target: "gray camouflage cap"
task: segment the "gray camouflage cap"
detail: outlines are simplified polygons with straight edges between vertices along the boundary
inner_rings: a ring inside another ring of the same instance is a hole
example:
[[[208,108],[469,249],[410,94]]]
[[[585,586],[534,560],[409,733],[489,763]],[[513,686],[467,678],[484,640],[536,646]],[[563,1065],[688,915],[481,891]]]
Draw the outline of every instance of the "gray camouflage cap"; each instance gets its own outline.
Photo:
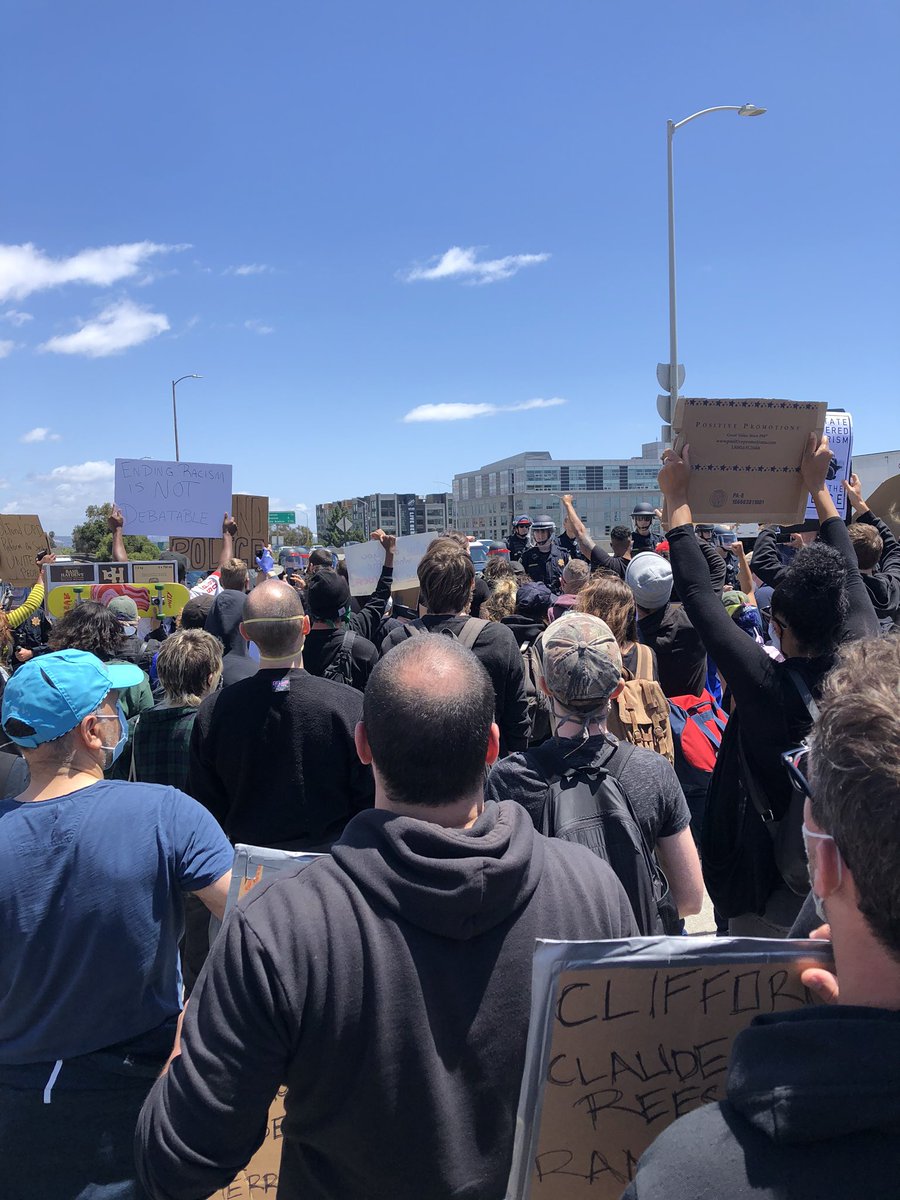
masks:
[[[544,679],[551,694],[569,711],[590,712],[602,706],[619,684],[622,670],[621,654],[612,631],[602,619],[584,612],[571,612],[554,621],[542,635]]]

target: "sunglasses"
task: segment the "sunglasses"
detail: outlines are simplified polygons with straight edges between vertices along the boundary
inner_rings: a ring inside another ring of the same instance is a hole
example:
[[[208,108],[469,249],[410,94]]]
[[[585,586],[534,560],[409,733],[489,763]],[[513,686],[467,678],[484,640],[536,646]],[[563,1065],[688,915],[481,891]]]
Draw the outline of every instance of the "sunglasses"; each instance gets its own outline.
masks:
[[[793,788],[803,797],[812,799],[812,794],[807,774],[809,749],[805,744],[781,754],[781,761],[787,772]]]

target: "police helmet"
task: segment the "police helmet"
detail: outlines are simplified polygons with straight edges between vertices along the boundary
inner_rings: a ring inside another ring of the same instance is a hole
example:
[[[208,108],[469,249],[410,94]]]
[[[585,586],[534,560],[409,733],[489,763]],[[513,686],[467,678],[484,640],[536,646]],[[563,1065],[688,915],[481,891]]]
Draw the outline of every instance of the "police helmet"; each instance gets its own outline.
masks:
[[[532,529],[536,531],[539,530],[549,530],[551,533],[554,532],[556,527],[555,522],[548,514],[540,514],[532,523]]]
[[[632,517],[641,516],[647,516],[651,518],[655,517],[655,509],[653,505],[647,502],[637,502],[632,511]]]

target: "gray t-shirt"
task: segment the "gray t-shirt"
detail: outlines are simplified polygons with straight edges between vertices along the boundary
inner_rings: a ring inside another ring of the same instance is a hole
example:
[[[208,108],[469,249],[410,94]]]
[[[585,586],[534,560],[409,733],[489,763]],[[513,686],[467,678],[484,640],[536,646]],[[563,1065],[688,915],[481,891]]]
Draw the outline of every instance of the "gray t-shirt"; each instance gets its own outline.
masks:
[[[577,748],[574,740],[551,739],[540,747],[540,759],[545,769],[549,758],[560,772],[577,765],[586,765],[596,759],[609,767],[619,780],[632,805],[650,848],[654,849],[659,838],[673,836],[690,826],[690,811],[673,768],[665,758],[653,751],[633,746],[620,774],[617,760],[622,755],[624,743],[619,743],[607,764],[604,740],[617,741],[609,734],[593,736]],[[538,766],[538,755],[530,750],[511,755],[499,761],[489,773],[485,790],[486,798],[496,800],[514,800],[527,809],[537,830],[541,830],[543,810],[550,788],[545,770]]]

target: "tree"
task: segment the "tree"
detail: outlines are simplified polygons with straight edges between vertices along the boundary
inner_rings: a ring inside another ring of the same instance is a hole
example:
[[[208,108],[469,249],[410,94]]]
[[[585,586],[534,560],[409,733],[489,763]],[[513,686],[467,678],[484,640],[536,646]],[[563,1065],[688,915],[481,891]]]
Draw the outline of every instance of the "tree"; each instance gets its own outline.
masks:
[[[350,520],[350,513],[342,506],[331,510],[325,530],[326,544],[337,547],[341,547],[347,544],[365,542],[365,534],[357,528],[352,528],[345,532],[339,527],[344,520]]]
[[[74,551],[80,555],[100,561],[110,561],[112,552],[112,534],[107,525],[107,519],[113,507],[110,502],[100,505],[87,505],[84,522],[74,527],[72,533]],[[126,535],[124,539],[125,547],[131,560],[157,560],[161,552],[155,544],[143,535]]]
[[[56,548],[55,531],[51,530],[47,533],[48,544],[50,549],[52,550]]]
[[[310,546],[315,541],[312,531],[305,525],[292,526],[280,524],[271,527],[270,532],[273,536],[282,537],[286,545],[301,545]]]

